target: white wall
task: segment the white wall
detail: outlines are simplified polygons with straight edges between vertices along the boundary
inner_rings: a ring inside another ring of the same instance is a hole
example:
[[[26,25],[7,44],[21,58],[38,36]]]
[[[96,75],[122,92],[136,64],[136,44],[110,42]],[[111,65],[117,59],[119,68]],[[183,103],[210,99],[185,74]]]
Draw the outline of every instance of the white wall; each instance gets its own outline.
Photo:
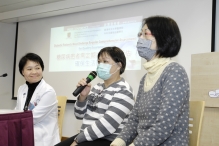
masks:
[[[9,74],[8,77],[4,78],[0,78],[0,109],[6,109],[4,108],[10,109],[14,107],[15,105],[15,101],[11,100],[12,94],[12,81],[14,54],[15,24],[8,24],[0,23],[0,52],[1,50],[0,57],[0,74],[2,74],[6,72]],[[82,122],[75,119],[74,114],[73,104],[69,103],[67,103],[64,122],[63,125],[63,136],[69,137],[77,133],[78,128],[79,129],[81,123]],[[204,46],[207,50],[199,50],[201,48],[196,46],[199,44],[195,44],[191,43],[197,38],[195,37],[189,41],[187,37],[183,37],[183,43],[182,47],[186,48],[179,53],[183,53],[184,57],[185,58],[178,58],[177,61],[182,62],[183,66],[186,68],[189,75],[190,77],[190,64],[191,56],[188,54],[195,53],[197,52],[194,50],[198,50],[202,53],[207,51],[208,49],[210,53],[211,48],[208,48],[208,45]],[[168,12],[166,10],[165,12],[165,5],[173,5],[172,1],[176,1],[181,2],[185,0],[154,0],[155,1],[150,1],[144,2],[158,10],[159,9],[160,9],[164,10],[163,16],[164,15]],[[189,23],[190,19],[185,19],[184,22],[178,27],[186,27],[189,29],[193,29],[193,24]],[[209,23],[207,22],[202,22],[200,18],[196,20],[201,22],[199,26],[194,26],[197,27],[202,27],[206,29],[204,25],[201,24],[205,23]],[[199,13],[203,13],[200,11],[195,6],[193,9],[195,14]],[[185,41],[190,42],[192,45],[188,47],[184,47],[186,46]],[[182,9],[186,11],[188,7],[186,6],[188,5],[182,5]],[[200,43],[205,39],[204,35],[200,38]],[[147,15],[147,8],[144,15]],[[206,28],[210,31],[208,33],[210,32],[211,28]],[[196,1],[198,2],[198,0],[192,0],[193,2]],[[202,14],[203,18],[206,14]],[[177,12],[179,10],[173,9]],[[194,34],[185,34],[187,35],[192,35]],[[217,3],[217,8],[219,8],[218,4]],[[174,2],[175,5],[178,2]],[[182,33],[182,35],[185,35],[183,32]],[[204,34],[206,33],[204,32],[201,33]],[[200,36],[197,35],[197,37],[200,37]],[[159,5],[159,7],[156,6]],[[187,18],[186,15],[185,18]],[[183,11],[182,14],[183,16]],[[123,14],[118,14],[121,15]]]
[[[6,77],[0,77],[0,109],[11,109],[15,107],[16,100],[11,100],[12,96],[12,88],[13,70],[14,58],[15,40],[16,28],[16,24],[10,24],[0,23],[0,75],[6,73],[9,75]]]

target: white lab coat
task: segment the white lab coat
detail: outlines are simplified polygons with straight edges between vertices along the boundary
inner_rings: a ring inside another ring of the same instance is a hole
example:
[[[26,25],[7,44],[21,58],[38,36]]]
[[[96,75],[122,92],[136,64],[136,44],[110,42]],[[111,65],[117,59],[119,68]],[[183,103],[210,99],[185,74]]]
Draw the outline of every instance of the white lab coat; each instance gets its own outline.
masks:
[[[60,142],[59,132],[58,123],[58,116],[57,101],[56,94],[53,88],[49,85],[42,79],[41,81],[36,88],[32,96],[29,106],[29,110],[32,110],[33,115],[34,131],[34,136],[35,146],[53,146],[56,144]],[[17,100],[17,104],[15,108],[17,110],[23,110],[24,105],[27,97],[28,87],[25,83],[24,85],[20,86],[18,91]]]

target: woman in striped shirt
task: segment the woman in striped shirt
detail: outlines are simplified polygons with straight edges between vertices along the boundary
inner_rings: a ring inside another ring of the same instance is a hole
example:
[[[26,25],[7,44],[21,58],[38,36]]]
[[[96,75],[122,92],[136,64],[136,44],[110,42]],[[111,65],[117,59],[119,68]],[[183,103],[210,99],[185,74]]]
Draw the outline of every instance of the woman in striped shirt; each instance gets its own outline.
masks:
[[[83,123],[81,128],[80,133],[56,145],[59,146],[76,146],[74,145],[83,146],[89,146],[93,145],[98,146],[109,146],[110,144],[116,137],[120,132],[127,121],[128,116],[133,107],[134,103],[134,97],[133,92],[131,87],[120,75],[124,72],[126,65],[126,59],[123,51],[116,47],[106,47],[101,50],[98,54],[98,60],[97,73],[98,77],[105,81],[96,85],[91,89],[91,83],[87,84],[85,78],[80,80],[77,86],[81,86],[87,85],[85,89],[81,92],[75,104],[75,115],[77,119],[83,119]]]

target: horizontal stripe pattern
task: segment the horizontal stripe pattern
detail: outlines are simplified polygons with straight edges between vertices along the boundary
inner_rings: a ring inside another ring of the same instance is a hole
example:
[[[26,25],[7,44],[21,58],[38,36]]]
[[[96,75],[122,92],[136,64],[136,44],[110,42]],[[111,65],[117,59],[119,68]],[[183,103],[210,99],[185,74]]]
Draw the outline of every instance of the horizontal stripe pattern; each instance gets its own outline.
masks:
[[[115,139],[124,126],[127,121],[128,116],[133,107],[134,103],[134,98],[133,91],[130,85],[122,78],[120,81],[114,83],[107,88],[104,89],[104,83],[99,83],[95,86],[92,89],[86,100],[83,103],[76,101],[75,106],[75,115],[78,119],[83,117],[83,123],[81,129],[81,133],[77,137],[78,142],[88,141],[92,141],[99,138],[104,138],[111,141]],[[91,98],[93,94],[104,95],[98,101],[95,108],[87,104]]]

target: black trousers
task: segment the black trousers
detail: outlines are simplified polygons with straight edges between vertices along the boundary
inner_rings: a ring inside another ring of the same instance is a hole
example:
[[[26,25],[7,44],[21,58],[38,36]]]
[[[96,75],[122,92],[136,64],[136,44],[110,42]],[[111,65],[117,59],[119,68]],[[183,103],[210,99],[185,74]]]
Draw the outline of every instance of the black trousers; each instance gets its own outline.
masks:
[[[77,146],[110,146],[110,145],[112,141],[111,141],[104,139],[96,139],[98,140],[90,141],[86,141],[78,144]],[[77,135],[74,136],[69,138],[64,141],[61,142],[55,145],[56,146],[69,146],[73,143],[75,138]]]

